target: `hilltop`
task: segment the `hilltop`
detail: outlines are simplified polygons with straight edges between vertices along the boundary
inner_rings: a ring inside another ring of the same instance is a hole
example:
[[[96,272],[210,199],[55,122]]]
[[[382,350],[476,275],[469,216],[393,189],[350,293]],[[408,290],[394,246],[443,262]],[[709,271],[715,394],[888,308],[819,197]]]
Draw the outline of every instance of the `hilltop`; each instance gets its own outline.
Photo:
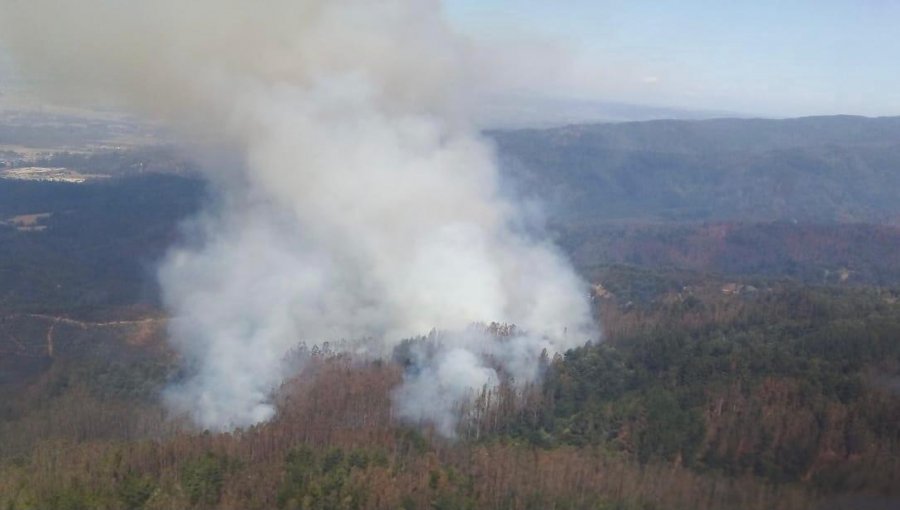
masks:
[[[712,221],[718,220],[825,222],[897,222],[900,217],[900,201],[896,195],[900,185],[900,117],[875,118],[834,116],[779,120],[753,119],[670,120],[566,126],[559,128],[491,132],[507,175],[527,194],[535,195],[549,204],[550,217],[587,221],[614,220]]]

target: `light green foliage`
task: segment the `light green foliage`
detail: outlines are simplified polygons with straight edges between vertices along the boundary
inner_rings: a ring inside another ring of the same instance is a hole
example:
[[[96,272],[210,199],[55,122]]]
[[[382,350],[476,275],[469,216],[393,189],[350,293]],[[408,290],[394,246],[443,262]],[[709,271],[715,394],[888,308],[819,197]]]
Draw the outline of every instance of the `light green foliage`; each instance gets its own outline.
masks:
[[[225,476],[226,463],[224,459],[210,452],[203,456],[187,463],[181,472],[181,484],[192,505],[207,506],[215,505],[219,500]]]
[[[343,509],[352,510],[366,507],[366,489],[353,477],[371,467],[386,467],[386,458],[382,452],[354,449],[346,452],[338,447],[320,453],[306,446],[301,446],[291,451],[286,457],[286,474],[277,498],[279,508],[311,510],[318,509]]]

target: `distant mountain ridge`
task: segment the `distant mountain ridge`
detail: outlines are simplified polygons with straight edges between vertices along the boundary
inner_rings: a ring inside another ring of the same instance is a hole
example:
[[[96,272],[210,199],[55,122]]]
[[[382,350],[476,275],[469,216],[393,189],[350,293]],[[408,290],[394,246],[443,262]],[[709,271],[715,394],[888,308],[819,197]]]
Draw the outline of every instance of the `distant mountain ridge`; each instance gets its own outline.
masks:
[[[540,197],[550,208],[551,217],[592,221],[626,220],[712,221],[717,220],[896,223],[900,217],[900,117],[827,116],[779,120],[757,119],[663,120],[637,122],[573,125],[559,128],[492,131],[488,135],[496,142],[504,173],[526,194]]]
[[[531,128],[549,128],[572,124],[645,121],[661,119],[706,119],[728,117],[742,118],[748,116],[733,112],[691,109],[611,101],[602,101],[520,93],[507,93],[482,99],[483,107],[477,112],[476,116],[480,124],[498,129]]]

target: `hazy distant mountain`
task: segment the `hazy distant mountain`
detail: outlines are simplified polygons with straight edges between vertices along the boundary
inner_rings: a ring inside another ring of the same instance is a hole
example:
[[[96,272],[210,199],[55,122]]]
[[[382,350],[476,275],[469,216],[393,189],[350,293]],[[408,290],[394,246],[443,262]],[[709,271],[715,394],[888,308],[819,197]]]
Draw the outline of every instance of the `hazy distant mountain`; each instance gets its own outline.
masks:
[[[575,124],[603,122],[623,122],[665,119],[677,119],[692,120],[743,116],[734,112],[689,109],[606,101],[576,99],[538,95],[507,93],[484,101],[484,107],[478,112],[480,124],[496,129],[547,128]]]
[[[835,116],[784,120],[726,119],[692,121],[676,120],[566,126],[558,128],[491,132],[499,148],[504,170],[526,194],[538,195],[549,205],[552,217],[589,221],[631,219],[664,220],[745,220],[760,221],[789,220],[823,222],[896,222],[900,217],[900,118],[874,118]]]

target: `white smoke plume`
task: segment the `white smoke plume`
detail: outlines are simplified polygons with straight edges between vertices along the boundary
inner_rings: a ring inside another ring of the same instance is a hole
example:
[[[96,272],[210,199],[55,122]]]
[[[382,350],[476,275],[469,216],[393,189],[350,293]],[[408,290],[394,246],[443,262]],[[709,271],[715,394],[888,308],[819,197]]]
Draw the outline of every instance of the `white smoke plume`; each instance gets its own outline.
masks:
[[[463,332],[472,322],[512,322],[528,333],[499,344],[486,335],[451,334],[438,355],[422,359],[395,395],[400,416],[432,423],[449,436],[455,424],[446,414],[452,402],[497,381],[497,374],[483,362],[489,355],[518,381],[535,380],[540,351],[558,352],[591,339],[593,329],[583,284],[552,245],[525,233],[514,204],[500,197],[494,154],[468,120],[474,106],[468,92],[477,88],[479,69],[470,64],[473,47],[452,33],[443,20],[440,2],[425,0],[184,0],[83,0],[78,2],[0,0],[0,38],[12,52],[20,68],[54,100],[77,104],[107,104],[170,123],[183,132],[230,147],[241,155],[237,172],[210,166],[206,175],[222,193],[221,203],[193,221],[194,244],[172,249],[159,271],[165,302],[173,317],[170,339],[187,364],[191,378],[167,392],[169,404],[188,413],[204,428],[223,430],[254,424],[272,417],[271,391],[288,375],[283,356],[297,343],[362,338],[369,353],[385,353],[400,339],[432,330]]]

